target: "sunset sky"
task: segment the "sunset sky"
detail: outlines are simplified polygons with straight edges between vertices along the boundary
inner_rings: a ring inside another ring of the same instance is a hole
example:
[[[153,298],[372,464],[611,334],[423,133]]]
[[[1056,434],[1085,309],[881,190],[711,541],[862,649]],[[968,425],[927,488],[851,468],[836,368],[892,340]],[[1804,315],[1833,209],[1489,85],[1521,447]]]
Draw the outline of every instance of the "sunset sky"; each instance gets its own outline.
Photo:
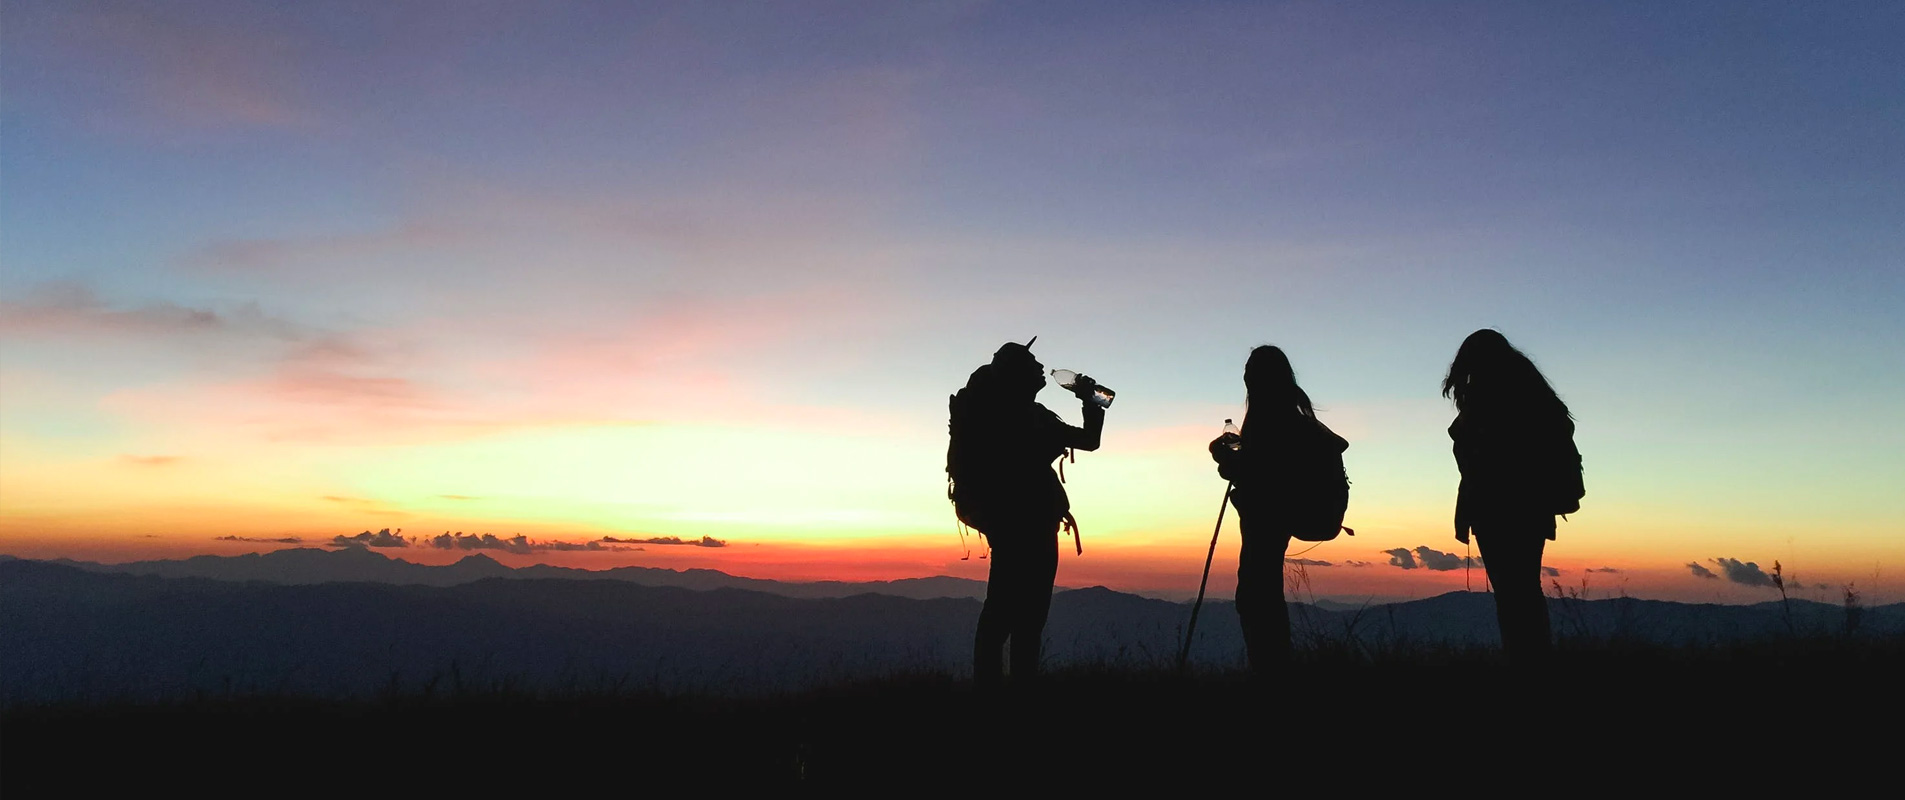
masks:
[[[1905,54],[1905,3],[484,3],[7,3],[0,33],[0,554],[114,561],[328,545],[335,536],[402,528],[401,558],[441,564],[480,550],[511,564],[698,566],[775,579],[983,576],[986,562],[964,554],[944,492],[946,398],[1001,342],[1034,336],[1045,364],[1087,372],[1118,391],[1103,446],[1065,469],[1086,552],[1063,551],[1058,582],[1181,597],[1194,590],[1223,488],[1203,446],[1243,409],[1242,362],[1254,344],[1282,345],[1326,422],[1350,441],[1351,537],[1304,554],[1317,597],[1423,597],[1465,585],[1449,520],[1457,479],[1438,382],[1465,334],[1495,326],[1535,359],[1576,413],[1589,493],[1547,553],[1561,585],[1671,599],[1748,603],[1778,597],[1762,578],[1777,560],[1808,596],[1836,602],[1850,582],[1872,603],[1905,600]],[[435,548],[429,538],[454,531],[521,539],[509,549]],[[1229,529],[1212,587],[1231,591],[1237,541]],[[721,540],[727,547],[602,542],[603,538]],[[1043,402],[1077,422],[1077,402],[1049,388]]]

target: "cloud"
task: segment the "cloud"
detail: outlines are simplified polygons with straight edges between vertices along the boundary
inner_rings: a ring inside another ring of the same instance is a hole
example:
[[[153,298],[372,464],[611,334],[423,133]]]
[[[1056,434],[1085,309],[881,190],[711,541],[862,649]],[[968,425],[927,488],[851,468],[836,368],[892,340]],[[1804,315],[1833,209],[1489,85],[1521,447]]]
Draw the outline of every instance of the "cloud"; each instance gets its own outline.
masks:
[[[380,230],[342,235],[278,239],[242,239],[214,242],[203,247],[186,259],[189,266],[215,270],[263,270],[313,263],[360,262],[377,255],[482,243],[485,233],[481,230],[452,225],[411,222]]]
[[[309,405],[354,407],[362,411],[374,411],[435,408],[438,404],[428,391],[415,381],[400,377],[352,374],[341,371],[314,369],[285,370],[257,385],[266,396],[286,402]]]
[[[642,551],[643,547],[608,544],[598,540],[583,542],[566,542],[560,541],[532,542],[532,548],[538,550],[561,551]]]
[[[1285,563],[1302,566],[1308,566],[1329,567],[1334,566],[1332,562],[1303,558],[1286,558]]]
[[[1697,562],[1690,562],[1685,565],[1690,571],[1693,576],[1708,579],[1717,579],[1718,576],[1710,570]]]
[[[1426,546],[1418,546],[1412,550],[1404,548],[1397,548],[1381,552],[1389,557],[1388,565],[1407,570],[1425,568],[1431,571],[1449,571],[1461,569],[1465,566],[1482,566],[1482,560],[1436,550]],[[1344,562],[1350,566],[1364,566],[1368,562]]]
[[[1554,577],[1558,577],[1561,573],[1560,569],[1544,565],[1540,567],[1540,571],[1543,576]]]
[[[336,547],[402,548],[410,545],[409,541],[397,533],[393,533],[390,529],[383,529],[374,534],[368,531],[352,536],[337,535],[329,545]]]
[[[1772,577],[1763,571],[1756,562],[1743,562],[1737,559],[1720,557],[1708,560],[1719,566],[1723,575],[1728,581],[1742,585],[1758,587],[1771,587],[1775,585]]]
[[[1480,559],[1475,559],[1471,562],[1465,562],[1465,557],[1450,553],[1441,552],[1425,546],[1419,546],[1413,551],[1423,566],[1432,571],[1450,571],[1463,568],[1466,564],[1476,566],[1480,565]]]
[[[531,554],[534,549],[527,537],[520,534],[510,538],[504,539],[488,533],[477,535],[467,535],[460,532],[453,534],[447,532],[428,540],[431,546],[438,549],[471,550],[498,550],[518,554]]]
[[[641,547],[623,546],[626,542],[608,537],[598,540],[583,542],[543,541],[532,540],[521,534],[508,538],[499,537],[492,534],[470,534],[446,532],[426,540],[432,548],[450,550],[498,550],[515,554],[525,555],[537,552],[564,552],[583,551],[616,552],[639,551]]]
[[[664,536],[641,539],[635,539],[611,537],[604,537],[601,541],[610,543],[659,545],[681,545],[716,548],[729,546],[725,540],[716,539],[710,536],[705,536],[698,540],[687,540],[674,536]]]
[[[1371,566],[1372,562],[1352,560],[1345,560],[1342,564],[1343,566],[1359,568]]]
[[[69,282],[46,284],[26,292],[22,300],[0,300],[0,334],[18,337],[127,336],[147,337],[183,335],[226,334],[248,337],[264,336],[292,340],[302,333],[294,324],[264,314],[255,303],[240,304],[225,311],[184,306],[168,302],[153,302],[123,307],[110,305],[84,284]]]
[[[246,537],[231,535],[214,537],[216,541],[295,544],[302,543],[303,539],[296,537],[268,538]]]
[[[184,459],[178,456],[166,456],[162,455],[144,456],[125,454],[121,456],[121,460],[129,464],[146,467],[159,467],[170,466]]]
[[[1586,572],[1591,573],[1621,574],[1623,570],[1616,568],[1605,566],[1598,568],[1590,568],[1585,570]]]

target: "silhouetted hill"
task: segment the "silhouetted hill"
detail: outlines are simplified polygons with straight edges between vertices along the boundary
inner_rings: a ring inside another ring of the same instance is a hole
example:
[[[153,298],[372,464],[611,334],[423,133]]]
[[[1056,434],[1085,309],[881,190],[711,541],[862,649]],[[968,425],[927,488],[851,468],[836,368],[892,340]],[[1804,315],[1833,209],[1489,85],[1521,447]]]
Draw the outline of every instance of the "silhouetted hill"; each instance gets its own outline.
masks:
[[[337,696],[462,681],[478,686],[508,680],[535,686],[640,686],[666,690],[755,692],[909,672],[965,673],[979,602],[967,598],[915,599],[873,594],[807,600],[732,588],[701,591],[612,580],[540,580],[489,578],[445,587],[357,582],[288,585],[91,572],[49,562],[0,561],[0,677],[7,699],[154,697],[228,689]],[[1711,642],[1798,632],[1835,632],[1837,607],[1795,601],[1790,627],[1783,607],[1694,605],[1626,599],[1554,602],[1557,631],[1564,636],[1661,642]],[[1159,668],[1171,663],[1188,606],[1094,587],[1055,595],[1046,652],[1053,665]],[[1350,613],[1297,605],[1293,610],[1300,645],[1337,643],[1379,654],[1425,643],[1485,645],[1494,641],[1492,598],[1460,592]],[[1241,637],[1232,603],[1208,603],[1193,651],[1194,662],[1208,667],[1241,664]],[[1863,630],[1875,635],[1905,632],[1905,605],[1867,609]]]
[[[836,598],[868,593],[925,599],[944,597],[984,598],[986,582],[945,576],[868,582],[789,582],[740,577],[709,569],[680,570],[636,566],[591,570],[545,565],[511,568],[482,553],[468,555],[452,565],[434,566],[393,558],[360,546],[332,550],[296,548],[234,556],[197,556],[180,560],[155,560],[110,564],[59,559],[50,562],[95,572],[110,572],[176,578],[200,578],[231,581],[259,581],[293,585],[338,582],[365,582],[446,587],[491,578],[625,581],[648,586],[669,586],[700,590],[735,588],[803,598]]]
[[[0,563],[0,675],[8,697],[151,697],[237,685],[248,690],[336,695],[363,694],[394,684],[416,688],[430,681],[518,681],[540,686],[626,684],[671,689],[757,691],[916,670],[959,671],[970,661],[970,637],[981,603],[968,598],[915,599],[867,593],[840,598],[801,599],[738,589],[700,591],[611,580],[539,580],[491,578],[444,587],[356,582],[286,585],[92,572],[58,564],[20,560]],[[1070,648],[1056,643],[1049,652],[1059,664],[1071,659]],[[1067,593],[1059,594],[1055,617],[1069,617]],[[1139,605],[1173,605],[1120,594]],[[1053,640],[1074,638],[1059,624]]]

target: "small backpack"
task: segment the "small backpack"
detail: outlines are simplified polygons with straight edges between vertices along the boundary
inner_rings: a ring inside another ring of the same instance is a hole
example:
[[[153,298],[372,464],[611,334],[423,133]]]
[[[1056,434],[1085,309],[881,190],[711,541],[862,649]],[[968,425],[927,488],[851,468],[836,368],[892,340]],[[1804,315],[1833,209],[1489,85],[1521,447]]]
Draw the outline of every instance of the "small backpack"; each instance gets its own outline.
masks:
[[[1347,509],[1350,484],[1341,452],[1316,452],[1305,457],[1308,462],[1296,473],[1304,477],[1296,479],[1301,485],[1295,496],[1307,499],[1292,509],[1291,536],[1296,539],[1308,542],[1321,542],[1333,540],[1342,532],[1354,536],[1354,530],[1343,525]]]
[[[1571,437],[1567,438],[1565,451],[1558,451],[1552,479],[1549,484],[1551,488],[1550,503],[1552,513],[1565,516],[1580,511],[1580,501],[1585,495],[1582,458]]]
[[[1293,538],[1308,542],[1329,541],[1344,533],[1354,536],[1354,530],[1342,525],[1347,509],[1350,482],[1347,477],[1341,450],[1329,447],[1319,447],[1291,455],[1291,460],[1280,465],[1276,471],[1279,490],[1276,494],[1280,499],[1275,509],[1257,513],[1276,513],[1280,527],[1288,531]],[[1254,513],[1246,508],[1244,498],[1233,492],[1230,500],[1243,513]],[[1339,438],[1319,421],[1311,417],[1309,421],[1333,439]],[[1220,474],[1227,474],[1220,466]]]

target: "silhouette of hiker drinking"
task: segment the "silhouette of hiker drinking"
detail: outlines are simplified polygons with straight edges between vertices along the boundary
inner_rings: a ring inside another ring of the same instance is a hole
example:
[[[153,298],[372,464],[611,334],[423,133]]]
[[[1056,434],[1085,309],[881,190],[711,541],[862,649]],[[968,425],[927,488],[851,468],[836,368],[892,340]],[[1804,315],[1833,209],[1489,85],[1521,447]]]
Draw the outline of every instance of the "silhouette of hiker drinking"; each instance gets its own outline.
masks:
[[[1297,383],[1289,359],[1279,347],[1264,345],[1251,350],[1244,372],[1248,406],[1244,424],[1238,434],[1225,434],[1210,442],[1209,449],[1221,476],[1231,481],[1230,502],[1237,510],[1242,539],[1235,604],[1243,630],[1249,663],[1255,673],[1287,663],[1291,652],[1290,624],[1283,586],[1284,562],[1292,536],[1326,528],[1333,537],[1347,501],[1347,483],[1341,469],[1340,455],[1349,444],[1317,420],[1310,397]]]
[[[1573,441],[1574,425],[1569,410],[1531,360],[1494,329],[1482,329],[1465,338],[1443,382],[1442,394],[1452,399],[1459,413],[1448,429],[1461,476],[1454,516],[1456,538],[1466,544],[1473,533],[1494,593],[1503,648],[1512,661],[1543,661],[1552,648],[1549,614],[1541,584],[1541,560],[1546,541],[1555,538],[1555,515],[1575,512],[1583,495],[1580,456]]]
[[[974,641],[974,680],[979,686],[996,686],[1003,678],[1001,661],[1006,641],[1011,641],[1011,673],[1016,682],[1036,677],[1039,666],[1042,632],[1047,620],[1057,567],[1059,526],[1064,523],[1077,533],[1066,493],[1051,463],[1071,450],[1093,451],[1099,447],[1106,411],[1089,400],[1096,382],[1081,375],[1070,389],[1081,400],[1085,426],[1070,426],[1034,399],[1045,384],[1044,366],[1031,354],[1029,343],[1002,345],[989,363],[974,371],[965,387],[951,398],[947,470],[951,485],[950,494],[960,520],[982,533],[990,547],[990,570],[986,597]]]

